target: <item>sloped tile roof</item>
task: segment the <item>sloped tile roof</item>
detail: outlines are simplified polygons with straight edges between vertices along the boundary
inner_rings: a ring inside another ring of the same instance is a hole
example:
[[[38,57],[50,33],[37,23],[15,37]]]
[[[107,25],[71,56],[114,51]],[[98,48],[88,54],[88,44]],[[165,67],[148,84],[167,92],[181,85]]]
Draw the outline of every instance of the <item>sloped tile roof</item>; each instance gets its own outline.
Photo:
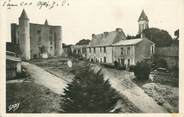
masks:
[[[112,45],[115,45],[113,46],[122,45],[135,45],[144,40],[141,38],[137,38],[139,39],[134,39],[126,40],[122,40]]]
[[[91,42],[90,41],[89,46],[108,46],[113,44],[117,42],[126,38],[124,32],[123,33],[122,29],[116,29],[116,31],[109,32],[105,32],[100,34],[96,34],[96,35],[93,34]]]

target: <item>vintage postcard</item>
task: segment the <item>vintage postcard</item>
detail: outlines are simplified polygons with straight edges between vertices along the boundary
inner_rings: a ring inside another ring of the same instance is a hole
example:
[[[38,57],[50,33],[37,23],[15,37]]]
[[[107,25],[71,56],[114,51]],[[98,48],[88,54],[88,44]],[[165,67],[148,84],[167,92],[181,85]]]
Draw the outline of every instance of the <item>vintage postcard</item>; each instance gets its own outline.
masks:
[[[2,42],[0,62],[1,62],[1,98],[0,116],[5,117],[14,117],[37,116],[105,116],[144,116],[155,116],[184,117],[183,112],[184,106],[182,93],[183,89],[182,68],[182,42],[184,10],[184,0],[90,0],[0,0],[0,37]]]

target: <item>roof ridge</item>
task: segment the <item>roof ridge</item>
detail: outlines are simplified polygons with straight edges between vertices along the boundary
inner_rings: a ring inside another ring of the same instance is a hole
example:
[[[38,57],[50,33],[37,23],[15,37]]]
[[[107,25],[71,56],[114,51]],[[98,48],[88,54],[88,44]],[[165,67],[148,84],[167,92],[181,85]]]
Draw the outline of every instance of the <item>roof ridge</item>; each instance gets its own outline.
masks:
[[[115,45],[135,45],[144,40],[143,38],[139,38],[135,39],[130,39],[126,40],[128,39],[124,40],[121,40],[116,43],[112,44]],[[135,42],[135,40],[136,40],[136,41]]]

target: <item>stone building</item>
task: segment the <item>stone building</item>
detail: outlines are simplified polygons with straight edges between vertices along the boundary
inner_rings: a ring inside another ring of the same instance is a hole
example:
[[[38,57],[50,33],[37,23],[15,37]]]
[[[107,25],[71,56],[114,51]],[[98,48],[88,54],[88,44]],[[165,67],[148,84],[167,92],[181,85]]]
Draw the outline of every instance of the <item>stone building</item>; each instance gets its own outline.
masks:
[[[115,31],[109,32],[109,33],[105,39],[105,35],[101,36],[98,35],[103,35],[101,34],[97,35],[98,37],[92,39],[92,40],[87,49],[87,59],[88,59],[92,62],[96,62],[109,64],[113,64],[115,61],[122,65],[131,66],[129,65],[134,65],[138,62],[145,60],[151,60],[153,55],[155,52],[155,44],[151,41],[145,38],[141,38],[135,39],[126,40],[126,38],[123,31],[119,29],[117,29],[121,32]]]
[[[137,38],[139,39],[122,40],[114,44],[113,45],[113,61],[117,61],[119,64],[128,66],[132,65],[136,65],[137,62],[140,62],[144,60],[149,61],[147,60],[151,61],[152,57],[155,52],[155,44],[151,41],[145,38]]]
[[[86,58],[87,56],[87,46],[89,45],[72,45],[71,47],[71,51],[73,55],[77,55],[81,57]]]
[[[135,39],[129,39],[131,40],[126,39],[126,38],[125,34],[121,28],[118,28],[114,31],[110,32],[106,32],[99,34],[94,34],[92,35],[92,39],[87,48],[87,59],[93,62],[96,62],[108,64],[113,64],[115,61],[122,65],[131,66],[129,65],[134,65],[138,62],[145,60],[149,61],[152,60],[152,57],[155,52],[155,44],[151,41],[141,36],[141,38]],[[142,31],[145,29],[149,28],[148,25],[148,19],[144,11],[145,10],[143,10],[138,20],[139,30],[138,32],[142,34]]]
[[[62,33],[61,35],[62,31],[61,26],[53,26],[49,25],[47,19],[44,24],[38,24],[28,22],[30,21],[25,11],[26,10],[23,10],[21,15],[19,18],[19,24],[14,24],[16,23],[11,24],[11,40],[13,44],[17,44],[20,46],[21,54],[21,58],[25,60],[29,60],[33,58],[39,58],[45,55],[49,57],[52,56],[61,56],[62,52],[62,37],[61,39]]]
[[[122,29],[120,28],[118,28],[114,31],[110,32],[106,32],[99,34],[92,34],[92,39],[87,49],[87,59],[88,59],[93,62],[108,63],[113,63],[113,58],[112,60],[113,53],[112,44],[113,44],[122,40],[125,40],[126,38],[126,37]]]
[[[63,51],[62,56],[65,57],[70,57],[72,54],[72,50],[71,49],[72,45],[67,45],[63,44],[62,47],[63,47]]]

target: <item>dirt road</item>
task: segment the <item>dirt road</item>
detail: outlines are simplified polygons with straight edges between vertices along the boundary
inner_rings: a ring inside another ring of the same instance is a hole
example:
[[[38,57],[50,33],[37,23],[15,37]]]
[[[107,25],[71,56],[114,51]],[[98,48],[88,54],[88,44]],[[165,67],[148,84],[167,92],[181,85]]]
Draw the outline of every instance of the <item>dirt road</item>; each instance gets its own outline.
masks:
[[[122,96],[126,96],[129,100],[130,101],[143,112],[148,113],[167,113],[167,112],[164,108],[160,106],[150,97],[146,94],[145,94],[144,90],[143,90],[130,80],[133,75],[128,72],[124,71],[120,72],[116,70],[108,69],[102,69],[101,73],[104,74],[104,78],[109,80],[112,86],[113,87],[118,91],[119,91]],[[34,79],[35,79],[35,82],[48,88],[52,91],[58,94],[62,94],[63,92],[63,90],[66,86],[68,82],[63,77],[63,79],[56,76],[35,65],[27,63],[24,62],[23,65]],[[97,71],[102,67],[96,66],[91,67],[95,70],[93,71]]]
[[[167,113],[167,110],[166,110],[162,107],[157,104],[153,99],[146,94],[145,94],[144,90],[139,87],[134,83],[131,81],[131,77],[134,75],[129,72],[125,71],[120,71],[122,72],[115,70],[111,69],[107,69],[105,68],[101,70],[101,72],[104,76],[105,79],[109,79],[110,82],[113,88],[114,88],[121,93],[119,94],[126,96],[129,100],[130,101],[143,112],[148,113]],[[95,72],[102,68],[100,67],[95,65],[92,67]]]
[[[22,63],[22,64],[24,68],[26,68],[28,73],[30,74],[33,79],[34,77],[34,79],[36,83],[44,86],[48,88],[52,91],[56,93],[57,94],[61,94],[63,93],[63,89],[66,87],[68,82],[67,81],[57,77],[57,76],[54,75],[35,65],[25,62]]]

